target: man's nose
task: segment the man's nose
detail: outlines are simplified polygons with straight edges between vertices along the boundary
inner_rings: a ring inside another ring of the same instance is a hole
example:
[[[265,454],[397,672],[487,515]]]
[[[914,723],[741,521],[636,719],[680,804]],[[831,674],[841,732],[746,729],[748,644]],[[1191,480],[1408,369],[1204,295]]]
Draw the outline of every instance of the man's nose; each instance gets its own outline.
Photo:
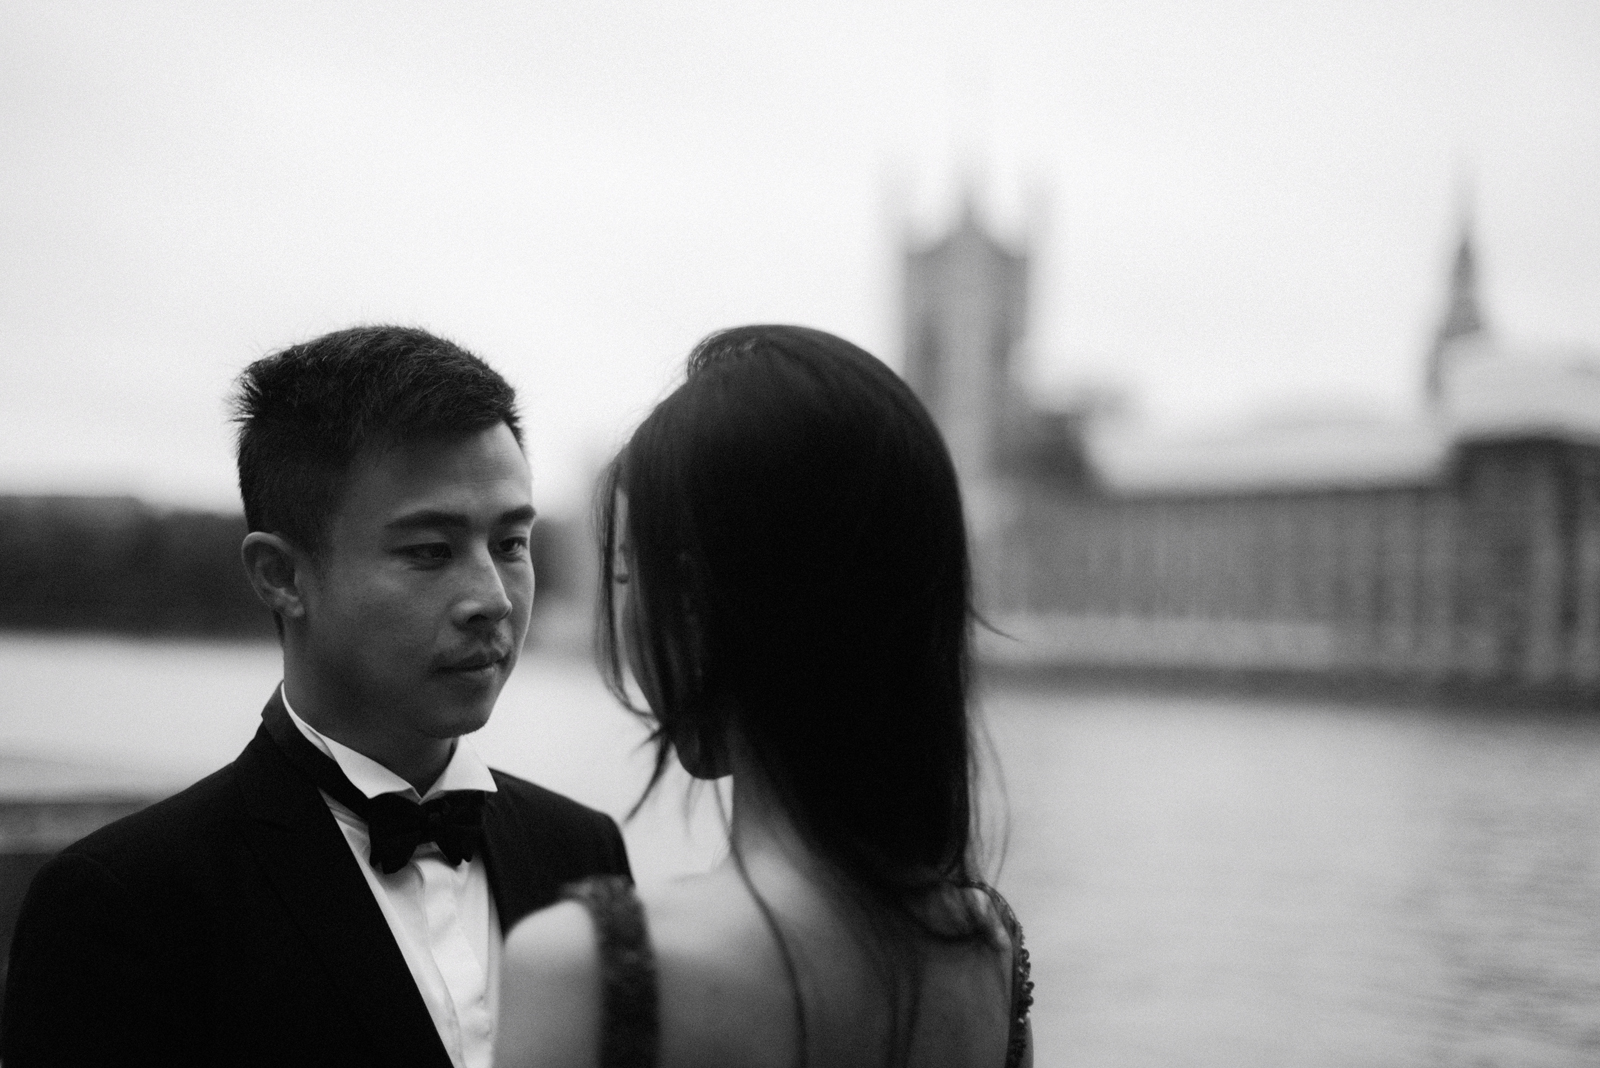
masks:
[[[457,621],[463,625],[494,624],[510,615],[513,605],[504,577],[490,554],[484,553],[474,560],[466,578],[463,594],[456,607]]]

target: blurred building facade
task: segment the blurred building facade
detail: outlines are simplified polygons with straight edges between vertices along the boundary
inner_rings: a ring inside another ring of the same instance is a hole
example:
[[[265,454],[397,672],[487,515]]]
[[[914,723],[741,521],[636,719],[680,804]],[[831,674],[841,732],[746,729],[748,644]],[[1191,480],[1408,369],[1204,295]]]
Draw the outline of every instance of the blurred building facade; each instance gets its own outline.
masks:
[[[980,648],[990,661],[1106,667],[1320,673],[1587,692],[1600,689],[1600,354],[1591,351],[1537,352],[1511,348],[1492,333],[1482,312],[1470,220],[1462,224],[1433,344],[1417,361],[1427,405],[1411,421],[1291,423],[1202,440],[1174,441],[1098,425],[1090,407],[1051,411],[1034,407],[1018,375],[1017,341],[1026,334],[1028,254],[989,233],[969,201],[953,228],[933,242],[908,241],[904,250],[905,373],[946,433],[968,499],[984,614],[1004,635],[983,634]]]

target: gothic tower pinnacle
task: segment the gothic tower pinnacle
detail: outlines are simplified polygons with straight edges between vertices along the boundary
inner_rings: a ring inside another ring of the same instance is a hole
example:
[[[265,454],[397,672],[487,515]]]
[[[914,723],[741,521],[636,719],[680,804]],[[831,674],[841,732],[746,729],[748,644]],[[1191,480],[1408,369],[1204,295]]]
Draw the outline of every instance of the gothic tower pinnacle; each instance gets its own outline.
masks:
[[[1470,212],[1463,212],[1459,238],[1452,265],[1445,311],[1436,332],[1428,357],[1426,373],[1427,400],[1432,406],[1439,402],[1446,364],[1450,358],[1450,348],[1460,339],[1483,332],[1486,328],[1477,294],[1477,268]]]

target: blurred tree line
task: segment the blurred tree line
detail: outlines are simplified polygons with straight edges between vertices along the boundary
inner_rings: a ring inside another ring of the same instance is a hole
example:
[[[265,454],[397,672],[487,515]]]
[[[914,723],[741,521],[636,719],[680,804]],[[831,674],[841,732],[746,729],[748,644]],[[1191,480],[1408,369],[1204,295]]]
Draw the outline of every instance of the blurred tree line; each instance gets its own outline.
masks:
[[[91,630],[160,635],[274,638],[271,616],[255,596],[244,575],[238,548],[247,530],[242,514],[155,508],[132,497],[0,496],[0,629]],[[571,599],[591,584],[580,569],[589,556],[577,525],[541,518],[535,528],[533,552],[538,581],[536,609]]]

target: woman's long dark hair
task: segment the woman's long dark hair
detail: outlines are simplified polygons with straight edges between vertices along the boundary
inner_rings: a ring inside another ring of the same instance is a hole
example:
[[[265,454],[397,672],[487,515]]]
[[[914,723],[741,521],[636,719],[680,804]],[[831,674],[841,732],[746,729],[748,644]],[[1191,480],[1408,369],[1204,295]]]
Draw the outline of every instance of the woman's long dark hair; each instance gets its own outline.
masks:
[[[612,587],[618,536],[615,498],[625,495],[641,643],[654,673],[656,766],[645,795],[658,783],[675,749],[715,750],[734,726],[802,837],[837,871],[876,931],[910,925],[942,939],[981,938],[982,924],[964,908],[929,920],[927,891],[974,882],[974,759],[968,708],[972,604],[966,529],[954,465],[931,416],[902,380],[865,350],[819,330],[790,326],[751,326],[719,332],[701,341],[689,358],[686,380],[645,419],[612,466],[601,492],[602,600],[597,636],[608,686],[628,704]]]

